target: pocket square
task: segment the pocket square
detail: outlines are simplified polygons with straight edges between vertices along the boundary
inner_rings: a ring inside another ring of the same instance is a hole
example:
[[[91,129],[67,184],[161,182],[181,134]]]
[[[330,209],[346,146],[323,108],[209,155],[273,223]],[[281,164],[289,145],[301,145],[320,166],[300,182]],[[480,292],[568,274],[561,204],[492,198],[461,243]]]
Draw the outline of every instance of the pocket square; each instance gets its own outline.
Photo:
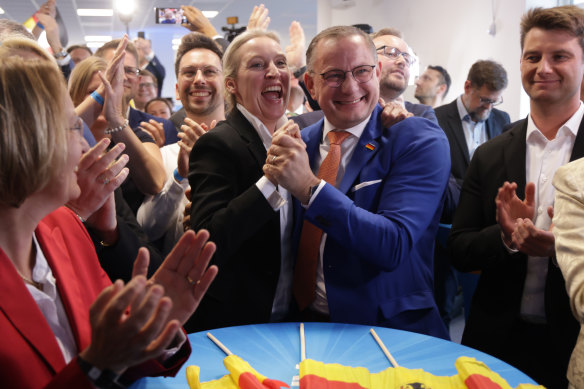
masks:
[[[383,180],[379,179],[377,180],[375,180],[363,182],[354,186],[355,187],[351,188],[351,192],[354,192],[362,188],[379,183]]]

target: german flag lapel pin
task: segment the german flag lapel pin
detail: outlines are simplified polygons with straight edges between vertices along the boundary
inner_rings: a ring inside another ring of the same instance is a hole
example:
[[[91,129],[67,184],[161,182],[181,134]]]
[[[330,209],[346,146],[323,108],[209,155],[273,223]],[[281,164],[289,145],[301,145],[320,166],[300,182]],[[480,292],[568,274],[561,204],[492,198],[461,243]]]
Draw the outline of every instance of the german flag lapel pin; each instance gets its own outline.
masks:
[[[375,150],[375,145],[371,144],[373,143],[369,143],[364,146],[369,150],[371,151]]]

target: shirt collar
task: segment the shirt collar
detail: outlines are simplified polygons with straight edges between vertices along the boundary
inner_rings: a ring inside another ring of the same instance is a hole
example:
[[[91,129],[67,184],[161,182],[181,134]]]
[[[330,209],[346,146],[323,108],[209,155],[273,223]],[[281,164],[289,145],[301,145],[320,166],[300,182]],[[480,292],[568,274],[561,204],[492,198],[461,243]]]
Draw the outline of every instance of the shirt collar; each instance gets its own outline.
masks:
[[[263,123],[262,121],[252,114],[240,104],[238,102],[236,105],[237,108],[250,123],[254,128],[260,137],[266,149],[266,150],[271,146],[272,140],[272,134]],[[282,117],[278,120],[276,124],[276,128],[282,127],[288,120],[286,116],[282,114]]]
[[[355,137],[360,138],[363,132],[365,127],[371,118],[369,116],[367,119],[361,122],[355,126],[347,129],[341,130],[348,132]],[[324,120],[323,133],[323,138],[321,139],[321,143],[327,138],[327,134],[331,131],[336,129],[328,120],[325,116]]]
[[[575,113],[559,128],[556,138],[559,134],[569,132],[575,138],[577,134],[582,120],[584,116],[584,105],[581,100],[579,107]],[[530,113],[528,117],[527,131],[526,136],[526,141],[533,141],[538,138],[543,139],[547,139],[536,126]]]
[[[472,120],[469,115],[467,110],[462,100],[462,95],[461,95],[456,99],[458,111],[460,118],[461,121],[467,120],[466,118],[468,118],[468,120]]]

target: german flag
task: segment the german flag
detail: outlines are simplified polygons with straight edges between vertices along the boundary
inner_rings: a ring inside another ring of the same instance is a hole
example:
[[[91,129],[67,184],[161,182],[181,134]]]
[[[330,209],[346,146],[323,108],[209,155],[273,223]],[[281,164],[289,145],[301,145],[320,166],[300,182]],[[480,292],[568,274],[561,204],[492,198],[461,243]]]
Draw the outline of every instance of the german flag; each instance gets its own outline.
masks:
[[[186,372],[188,385],[192,389],[279,389],[282,387],[290,388],[286,383],[265,377],[252,368],[250,364],[236,355],[228,355],[223,362],[230,374],[224,376],[220,379],[201,383],[199,379],[200,369],[198,366],[188,366]]]
[[[326,364],[314,360],[306,359],[300,363],[300,389],[379,389],[383,388],[408,389],[512,389],[510,385],[496,373],[491,371],[485,364],[472,358],[460,357],[455,364],[458,374],[453,376],[436,376],[421,369],[408,369],[403,367],[389,368],[378,373],[371,373],[364,367],[349,367],[338,364]],[[537,388],[544,389],[544,387],[527,384],[522,384],[515,389],[533,389]]]

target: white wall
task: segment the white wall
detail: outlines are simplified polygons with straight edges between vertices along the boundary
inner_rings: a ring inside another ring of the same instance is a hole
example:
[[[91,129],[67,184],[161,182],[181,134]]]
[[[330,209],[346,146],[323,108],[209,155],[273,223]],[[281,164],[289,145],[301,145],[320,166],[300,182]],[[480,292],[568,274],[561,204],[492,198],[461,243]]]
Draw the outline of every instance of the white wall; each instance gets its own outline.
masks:
[[[411,0],[402,2],[386,0],[355,0],[356,6],[344,10],[332,9],[329,0],[318,0],[317,27],[319,31],[332,25],[368,23],[376,30],[386,27],[393,27],[402,31],[405,40],[420,57],[420,70],[429,65],[440,65],[446,68],[452,78],[452,86],[444,102],[450,102],[463,92],[463,86],[470,66],[479,59],[490,59],[501,63],[507,72],[509,81],[507,90],[503,93],[504,103],[499,108],[509,112],[512,121],[524,117],[529,109],[527,97],[522,90],[519,69],[520,50],[519,37],[519,26],[520,18],[527,8],[534,6],[556,6],[556,0]],[[495,14],[496,32],[495,37],[486,33],[493,19],[493,9]],[[410,85],[405,93],[406,100],[417,102],[413,95],[415,87]]]

